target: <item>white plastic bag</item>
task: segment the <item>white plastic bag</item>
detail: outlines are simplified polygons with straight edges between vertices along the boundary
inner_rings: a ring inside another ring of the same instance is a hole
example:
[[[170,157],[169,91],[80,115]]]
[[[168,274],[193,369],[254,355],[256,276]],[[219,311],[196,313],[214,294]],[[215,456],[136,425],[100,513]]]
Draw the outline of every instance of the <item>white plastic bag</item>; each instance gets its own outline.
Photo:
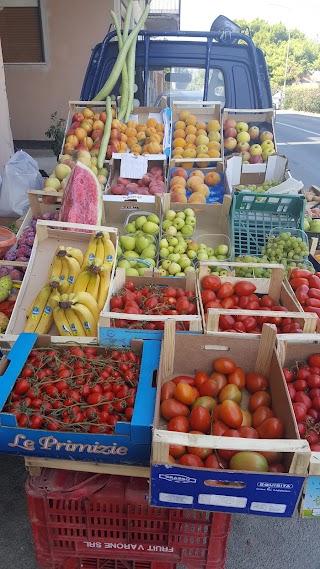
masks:
[[[43,179],[39,171],[37,162],[26,152],[19,150],[13,155],[5,165],[4,170],[2,184],[0,194],[0,217],[19,217],[26,214],[29,208],[28,189],[35,189],[39,190],[43,189]]]

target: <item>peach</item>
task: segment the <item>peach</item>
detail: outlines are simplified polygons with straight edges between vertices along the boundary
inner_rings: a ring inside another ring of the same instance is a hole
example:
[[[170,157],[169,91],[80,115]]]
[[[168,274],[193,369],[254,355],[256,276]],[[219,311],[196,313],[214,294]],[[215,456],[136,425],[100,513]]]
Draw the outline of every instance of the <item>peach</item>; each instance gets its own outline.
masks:
[[[182,161],[181,166],[188,170],[192,168],[193,167],[193,163],[195,162],[191,161],[193,162],[183,162]]]
[[[183,149],[178,147],[176,148],[172,151],[172,156],[175,157],[179,155],[181,155],[181,154],[183,150]]]
[[[184,187],[185,187],[187,183],[185,178],[181,176],[174,176],[170,181],[170,187],[174,186],[172,185],[177,185],[178,183]]]
[[[195,126],[197,122],[197,118],[193,115],[189,113],[185,120],[185,122],[187,126],[191,125]]]
[[[161,147],[159,143],[157,142],[150,142],[148,145],[148,149],[149,153],[154,154],[159,154],[161,151]]]
[[[196,131],[196,136],[207,136],[207,134],[206,130],[202,129],[200,129]]]
[[[79,142],[78,138],[74,135],[69,135],[71,136],[67,136],[66,141],[66,143],[70,144],[74,147],[78,145],[79,143]]]
[[[198,130],[201,129],[206,130],[206,126],[207,126],[205,122],[204,121],[200,121],[196,123],[196,127]]]
[[[210,141],[216,141],[220,142],[221,138],[221,136],[219,132],[217,131],[212,131],[208,133],[209,142]]]
[[[177,194],[172,194],[170,195],[170,199],[172,203],[187,203],[188,200],[187,199],[185,195],[178,194],[176,193]]]
[[[184,147],[185,149],[186,144],[185,140],[182,138],[176,138],[173,142],[173,147],[176,148],[178,147],[183,149]]]
[[[175,131],[180,129],[185,130],[186,126],[186,123],[182,120],[180,120],[175,123]]]
[[[79,128],[76,128],[74,134],[78,139],[80,141],[86,138],[87,136],[87,131],[81,127],[77,127]]]
[[[135,128],[135,130],[137,126],[137,122],[134,120],[129,120],[127,124],[127,127],[130,128]],[[149,126],[148,124],[147,126]]]
[[[208,150],[214,149],[219,150],[220,150],[221,146],[220,142],[216,141],[210,141],[207,146],[208,146]]]
[[[194,192],[188,199],[188,203],[193,203],[204,204],[206,203],[206,199],[204,195],[203,194],[198,192]]]
[[[196,139],[196,135],[194,134],[188,134],[185,139],[186,143],[189,144],[194,144]]]
[[[170,193],[171,195],[174,194],[186,195],[186,189],[184,187],[180,186],[174,186],[170,189]]]
[[[205,145],[207,145],[209,142],[209,138],[207,136],[201,135],[199,137],[198,135],[195,142],[196,146]]]
[[[206,125],[206,129],[208,133],[212,131],[220,131],[220,124],[218,120],[212,120]]]
[[[191,173],[190,177],[194,177],[194,176],[202,178],[202,180],[204,180],[205,174],[200,170],[195,170]]]
[[[181,111],[179,115],[179,120],[181,121],[185,121],[188,116],[190,115],[190,111],[186,110],[182,111]]]
[[[214,186],[220,182],[221,181],[221,177],[220,176],[217,172],[214,171],[207,173],[204,179],[205,184],[206,184],[209,186]]]
[[[173,136],[174,139],[179,138],[183,138],[183,140],[186,136],[186,134],[184,130],[182,129],[178,129],[174,131]]]
[[[94,112],[90,109],[87,107],[83,110],[83,116],[88,119],[94,117]]]
[[[188,125],[187,127],[186,125],[185,131],[186,135],[192,134],[196,134],[197,130],[197,128],[193,125]]]
[[[201,184],[197,186],[197,193],[201,193],[202,194],[207,198],[209,197],[210,193],[209,187],[205,184]]]
[[[147,127],[151,127],[155,128],[157,126],[158,122],[155,118],[149,118],[147,121]]]
[[[145,124],[138,124],[136,128],[137,132],[145,132],[147,129],[147,125]]]
[[[208,156],[211,158],[218,158],[220,157],[220,153],[219,150],[215,149],[209,149],[208,152]]]
[[[203,184],[203,178],[199,176],[192,176],[188,179],[187,183],[187,187],[191,192],[196,191],[197,186]]]
[[[195,158],[197,155],[196,149],[192,148],[188,148],[183,151],[183,158]]]
[[[196,149],[197,155],[198,157],[201,154],[207,154],[208,150],[208,147],[204,144],[200,144],[202,145],[197,145]]]
[[[93,123],[93,130],[101,130],[103,131],[104,129],[104,125],[103,121],[99,120],[95,120]]]
[[[186,181],[188,178],[188,173],[182,168],[176,168],[172,174],[172,178],[179,176],[184,178]]]

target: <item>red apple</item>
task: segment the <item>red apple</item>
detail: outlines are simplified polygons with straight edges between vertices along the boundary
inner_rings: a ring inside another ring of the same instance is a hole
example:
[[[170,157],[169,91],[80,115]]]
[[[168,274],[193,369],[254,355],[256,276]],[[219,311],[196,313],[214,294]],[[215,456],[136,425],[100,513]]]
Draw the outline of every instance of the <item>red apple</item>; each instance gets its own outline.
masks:
[[[246,151],[242,152],[240,152],[240,156],[242,157],[242,160],[248,162],[250,158],[250,153]]]
[[[236,138],[237,136],[237,130],[234,128],[230,128],[226,130],[225,129],[224,134],[225,138],[232,137],[232,138]]]
[[[233,150],[235,149],[237,145],[237,141],[236,139],[232,137],[229,137],[225,139],[224,143],[224,147],[229,150]]]
[[[81,127],[81,122],[77,121],[73,122],[70,128],[71,128],[75,129]]]
[[[70,136],[75,134],[75,129],[71,128],[67,131],[66,136]]]
[[[95,129],[92,133],[91,137],[94,141],[98,140],[102,140],[103,135],[103,131],[98,129]]]
[[[260,141],[263,142],[266,140],[273,140],[273,135],[270,131],[266,130],[262,132],[261,131],[260,137]]]
[[[72,122],[76,122],[75,121],[82,123],[82,122],[84,119],[84,115],[81,113],[77,113],[75,114],[74,114],[72,118]]]
[[[119,130],[115,129],[111,129],[110,139],[113,140],[121,141],[121,134]]]
[[[249,152],[250,148],[250,146],[248,142],[239,142],[236,147],[237,151],[241,153],[242,152]]]
[[[250,156],[249,161],[250,164],[263,163],[262,156],[258,154],[254,154]]]
[[[230,128],[235,128],[237,123],[235,123],[237,122],[233,119],[230,118],[226,120],[224,124],[224,130],[226,130]]]
[[[258,127],[257,126],[253,126],[249,128],[248,132],[252,140],[259,138],[259,136],[260,132]]]

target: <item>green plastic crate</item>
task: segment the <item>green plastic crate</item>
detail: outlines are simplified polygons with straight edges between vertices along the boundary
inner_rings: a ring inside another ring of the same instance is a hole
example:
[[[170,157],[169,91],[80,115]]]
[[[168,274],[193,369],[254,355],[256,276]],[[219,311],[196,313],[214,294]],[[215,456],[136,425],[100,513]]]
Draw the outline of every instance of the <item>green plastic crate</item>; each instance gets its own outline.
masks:
[[[260,193],[246,192],[236,192],[233,196],[231,210],[231,228],[234,251],[235,256],[243,255],[247,254],[252,255],[256,255],[260,253],[261,247],[265,245],[266,240],[271,230],[277,227],[303,229],[303,222],[306,204],[306,200],[304,196],[300,195],[278,195],[276,194],[264,195]]]

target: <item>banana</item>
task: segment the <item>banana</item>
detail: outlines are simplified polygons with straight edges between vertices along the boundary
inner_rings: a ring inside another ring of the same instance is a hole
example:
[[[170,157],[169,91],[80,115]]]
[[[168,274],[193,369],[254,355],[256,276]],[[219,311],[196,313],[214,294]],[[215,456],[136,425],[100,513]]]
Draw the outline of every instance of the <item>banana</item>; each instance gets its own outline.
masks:
[[[57,306],[53,311],[53,318],[59,334],[62,336],[72,336],[72,333],[69,326],[69,323],[66,317],[65,310]]]
[[[39,293],[34,301],[31,312],[29,314],[26,325],[24,331],[27,332],[35,332],[38,325],[42,316],[44,309],[46,306],[49,298],[52,292],[50,285],[45,285]]]
[[[98,307],[97,302],[92,295],[84,291],[81,291],[75,294],[74,293],[70,294],[69,298],[74,304],[78,303],[82,304],[88,308],[92,314],[95,320],[98,321],[99,317],[99,311]]]
[[[89,262],[93,261],[96,255],[97,242],[95,233],[93,233],[90,239],[89,243],[85,252],[83,262],[83,266]]]
[[[48,276],[49,278],[54,277],[60,278],[62,271],[62,257],[57,256],[57,254],[56,254],[53,260],[52,266],[50,267]]]
[[[85,270],[81,272],[76,280],[75,284],[73,288],[73,293],[77,293],[82,291],[86,291],[91,275],[91,273],[89,270]]]
[[[69,287],[68,276],[69,278],[69,266],[66,259],[65,255],[63,258],[62,256],[62,269],[60,277],[60,281],[59,290],[62,293],[66,293]]]
[[[66,310],[65,308],[65,314],[69,325],[69,329],[71,330],[73,336],[84,336],[86,335],[80,319],[76,312],[71,308],[67,308]]]
[[[80,273],[80,266],[78,260],[73,257],[65,256],[65,260],[68,266],[68,283],[70,292],[72,291],[76,280]]]
[[[58,303],[56,291],[52,291],[44,308],[42,315],[38,324],[36,328],[35,332],[39,334],[47,334],[49,331],[53,323],[53,311],[58,305]]]
[[[106,269],[108,270],[101,271],[99,287],[97,302],[99,311],[100,313],[103,309],[108,295],[110,285],[111,275],[111,269]]]
[[[104,236],[102,240],[104,247],[104,252],[103,263],[107,264],[111,267],[112,267],[115,260],[115,248],[112,242],[109,238],[107,238]]]
[[[95,260],[101,260],[101,263],[105,262],[104,261],[104,244],[102,239],[104,238],[100,237],[97,237],[96,242],[97,240],[97,246],[96,251]]]
[[[81,267],[82,267],[84,258],[82,251],[80,249],[72,247],[66,247],[66,249],[68,257],[72,257],[76,259]]]
[[[97,336],[97,322],[91,312],[87,307],[79,303],[75,303],[72,308],[76,313],[79,317],[85,332],[85,336]]]
[[[98,273],[92,273],[86,290],[87,293],[91,294],[96,301],[97,299],[99,290],[100,276]]]

